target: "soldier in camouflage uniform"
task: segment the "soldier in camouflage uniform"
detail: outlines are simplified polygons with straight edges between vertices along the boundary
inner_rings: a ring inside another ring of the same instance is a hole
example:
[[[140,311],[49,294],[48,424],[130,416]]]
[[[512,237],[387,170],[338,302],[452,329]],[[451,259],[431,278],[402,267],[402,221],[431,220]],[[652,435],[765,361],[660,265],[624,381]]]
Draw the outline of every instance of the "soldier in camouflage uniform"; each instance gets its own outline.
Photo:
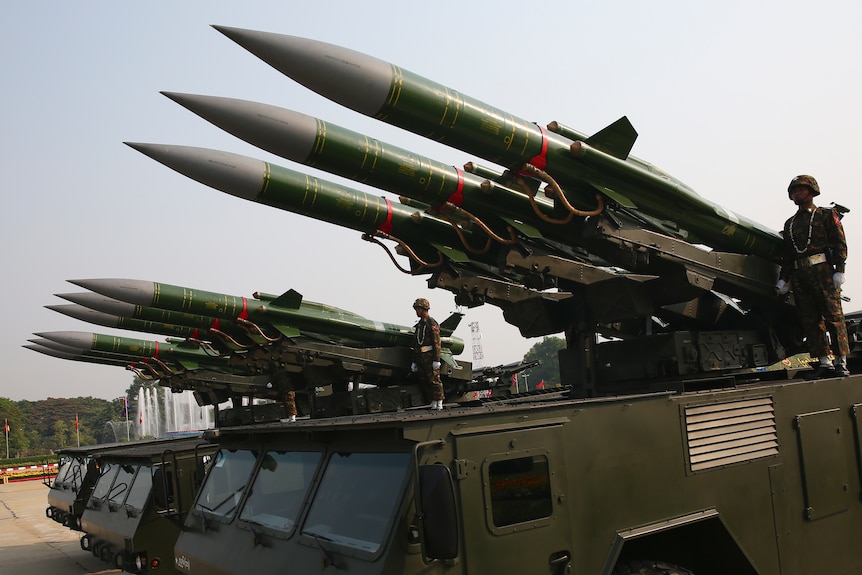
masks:
[[[849,375],[846,361],[849,350],[848,335],[840,298],[840,290],[844,280],[847,245],[838,210],[813,206],[813,198],[821,193],[813,176],[801,175],[793,179],[788,188],[788,196],[798,207],[796,214],[785,222],[783,234],[785,246],[779,278],[776,288],[780,294],[786,293],[792,285],[797,312],[804,331],[810,355],[820,361],[809,377],[817,378]],[[830,343],[826,335],[828,329],[835,356],[834,365],[830,358]]]
[[[413,362],[410,370],[418,375],[424,394],[431,400],[430,409],[435,410],[442,410],[444,397],[443,387],[440,377],[440,362],[441,344],[439,324],[429,315],[430,305],[427,299],[421,298],[415,300],[413,306],[419,320],[415,326],[415,340],[413,346]]]

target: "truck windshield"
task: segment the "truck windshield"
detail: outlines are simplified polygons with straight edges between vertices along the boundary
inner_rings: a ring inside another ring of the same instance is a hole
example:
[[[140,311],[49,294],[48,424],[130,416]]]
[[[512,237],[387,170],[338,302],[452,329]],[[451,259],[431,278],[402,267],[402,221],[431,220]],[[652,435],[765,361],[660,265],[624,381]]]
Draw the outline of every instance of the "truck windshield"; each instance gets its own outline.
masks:
[[[410,455],[406,453],[334,453],[330,458],[301,533],[321,540],[372,553],[376,552],[382,545],[389,525],[395,514],[395,507],[399,504],[410,461]]]
[[[93,491],[92,498],[98,500],[104,499],[108,494],[115,477],[119,469],[119,466],[111,463],[104,463],[101,468],[101,473]]]
[[[134,479],[126,501],[126,505],[138,510],[142,510],[147,501],[150,492],[152,487],[152,476],[151,467],[147,465],[142,465]]]
[[[195,509],[209,514],[231,519],[234,515],[245,488],[248,483],[257,457],[257,453],[249,450],[239,450],[221,449],[217,454],[204,483],[201,488],[198,498],[195,504]]]
[[[260,525],[287,532],[291,531],[295,526],[300,508],[313,478],[322,455],[317,452],[294,452],[270,451],[264,455],[247,500],[240,515],[240,519]]]

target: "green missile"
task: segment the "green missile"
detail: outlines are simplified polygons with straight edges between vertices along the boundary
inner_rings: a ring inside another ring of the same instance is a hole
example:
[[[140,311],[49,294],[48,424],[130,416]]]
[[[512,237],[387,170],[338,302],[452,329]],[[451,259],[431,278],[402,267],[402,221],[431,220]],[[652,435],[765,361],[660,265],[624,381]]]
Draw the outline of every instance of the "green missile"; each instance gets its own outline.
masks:
[[[40,337],[53,341],[67,347],[83,352],[96,351],[128,356],[142,359],[146,358],[156,360],[176,362],[186,369],[196,369],[201,365],[217,366],[226,364],[228,357],[213,357],[201,349],[154,341],[85,332],[67,331],[60,332],[45,332],[34,334]]]
[[[468,261],[467,256],[460,250],[461,240],[458,231],[450,223],[423,213],[419,210],[392,203],[389,199],[375,196],[344,186],[316,178],[266,162],[231,153],[185,146],[171,146],[126,142],[129,146],[194,180],[234,196],[332,223],[369,234],[377,234],[398,239],[416,254],[416,261],[428,264],[436,264],[441,253],[457,261]],[[461,231],[465,236],[470,237],[470,231]],[[434,238],[433,244],[427,238]]]
[[[76,304],[67,304],[63,305],[49,305],[45,307],[54,311],[85,322],[106,327],[177,337],[199,339],[201,335],[198,329],[180,325],[140,320],[126,317],[116,316],[101,312]]]
[[[319,304],[304,305],[300,294],[291,290],[271,302],[148,281],[128,279],[87,279],[69,281],[74,284],[105,296],[132,304],[232,320],[240,319],[258,324],[270,325],[291,338],[301,333],[320,334],[335,338],[344,338],[364,346],[395,345],[410,347],[413,336],[413,327],[369,320],[355,314],[328,307],[322,309]],[[450,336],[460,316],[454,316],[441,325],[441,330],[446,330],[446,337],[441,338],[444,347],[456,355],[464,350],[463,340]]]
[[[287,76],[327,98],[363,114],[516,170],[528,163],[548,173],[568,195],[570,188],[588,184],[622,206],[639,210],[655,218],[671,219],[688,232],[689,240],[704,243],[716,249],[756,255],[774,260],[780,256],[782,242],[777,233],[701,197],[691,188],[647,163],[628,155],[637,135],[626,118],[620,120],[582,142],[551,131],[387,62],[359,52],[319,41],[278,34],[216,26],[219,31]],[[569,137],[580,138],[574,131],[564,131]]]
[[[485,216],[506,213],[508,225],[522,227],[514,217],[541,225],[541,216],[558,218],[554,202],[542,196],[532,199],[523,191],[490,181],[486,178],[414,153],[410,151],[298,112],[261,103],[220,97],[162,92],[168,97],[213,124],[253,145],[292,161],[316,168],[394,193],[404,195],[435,207],[455,206]],[[577,204],[583,209],[597,204],[591,192],[586,202]]]
[[[117,323],[110,325],[78,316],[78,319],[111,327],[183,337],[196,340],[216,339],[232,349],[238,349],[244,346],[246,338],[253,343],[265,343],[268,337],[276,337],[276,332],[268,335],[252,333],[247,329],[231,321],[200,315],[176,312],[131,304],[90,292],[80,292],[55,295],[78,305],[114,318]],[[191,329],[187,332],[181,331],[178,326]],[[138,322],[147,322],[149,326]]]

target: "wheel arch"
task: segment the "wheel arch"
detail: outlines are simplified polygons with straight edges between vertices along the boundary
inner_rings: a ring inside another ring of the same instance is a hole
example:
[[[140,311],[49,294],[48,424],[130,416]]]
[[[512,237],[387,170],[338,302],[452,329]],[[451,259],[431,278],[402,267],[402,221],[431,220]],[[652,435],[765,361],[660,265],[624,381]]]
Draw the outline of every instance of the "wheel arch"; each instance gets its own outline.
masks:
[[[659,560],[675,564],[690,570],[696,575],[719,575],[729,573],[737,575],[757,575],[757,571],[728,529],[715,509],[706,510],[629,529],[618,531],[602,570],[602,575],[611,575],[617,564],[637,560]]]

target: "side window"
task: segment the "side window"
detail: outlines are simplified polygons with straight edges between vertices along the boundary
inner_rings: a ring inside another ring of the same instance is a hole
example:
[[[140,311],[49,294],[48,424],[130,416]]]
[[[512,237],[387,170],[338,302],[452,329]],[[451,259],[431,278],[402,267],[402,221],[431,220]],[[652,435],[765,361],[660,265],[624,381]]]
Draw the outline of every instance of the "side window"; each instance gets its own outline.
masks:
[[[285,532],[291,531],[296,524],[301,506],[305,498],[321,457],[319,452],[284,452],[270,451],[264,455],[247,500],[240,515],[240,519],[262,526]]]
[[[203,511],[212,516],[232,520],[251,475],[257,456],[257,452],[248,450],[232,450],[223,448],[217,454],[198,495],[195,505],[196,510]]]
[[[542,454],[514,459],[508,459],[491,462],[487,467],[491,506],[491,519],[495,527],[503,527],[551,517],[553,510],[550,475],[547,457]]]
[[[108,495],[112,484],[119,470],[119,466],[111,463],[105,463],[101,466],[99,478],[93,490],[92,497],[95,500],[104,500]]]
[[[152,473],[150,465],[141,465],[135,477],[125,503],[128,506],[138,510],[142,510],[148,499],[152,486]]]
[[[119,464],[116,477],[108,495],[108,500],[115,504],[122,504],[124,501],[128,492],[128,489],[134,477],[136,470],[136,466],[125,464]]]

